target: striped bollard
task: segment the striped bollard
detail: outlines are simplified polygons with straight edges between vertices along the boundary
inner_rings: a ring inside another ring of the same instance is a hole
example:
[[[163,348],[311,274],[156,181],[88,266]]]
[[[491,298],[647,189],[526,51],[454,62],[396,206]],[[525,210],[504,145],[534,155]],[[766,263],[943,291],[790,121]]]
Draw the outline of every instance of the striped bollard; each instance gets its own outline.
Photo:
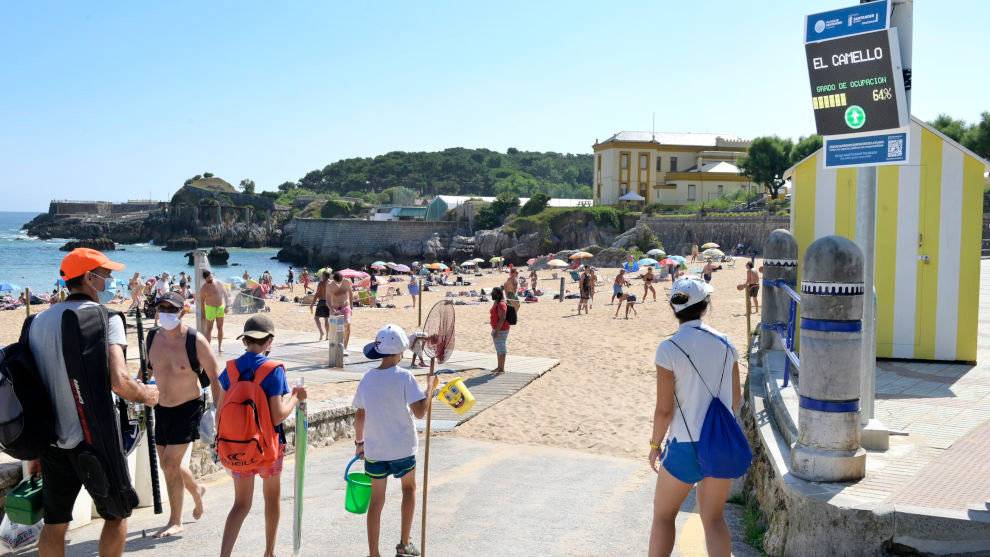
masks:
[[[791,472],[804,480],[833,482],[858,480],[865,476],[866,453],[860,445],[860,388],[864,278],[862,250],[853,242],[841,236],[825,236],[810,244],[804,260],[801,294],[801,380],[799,386],[799,434],[791,452]]]
[[[771,350],[784,350],[784,346],[770,330],[779,324],[787,325],[789,312],[790,300],[786,292],[768,285],[774,281],[782,280],[796,290],[798,245],[791,232],[785,229],[776,229],[770,233],[764,249],[761,319],[760,350],[764,355]]]

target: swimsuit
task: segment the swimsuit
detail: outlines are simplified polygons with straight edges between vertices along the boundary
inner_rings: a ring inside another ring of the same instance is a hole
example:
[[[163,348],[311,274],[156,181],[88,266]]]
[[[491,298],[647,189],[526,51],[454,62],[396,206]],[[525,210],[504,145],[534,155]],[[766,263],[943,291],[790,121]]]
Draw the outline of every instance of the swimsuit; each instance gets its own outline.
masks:
[[[331,315],[343,315],[345,318],[345,323],[351,323],[351,308],[349,304],[346,304],[342,306],[335,306],[331,308]]]
[[[328,318],[330,314],[330,310],[324,299],[318,300],[315,312],[315,318]]]
[[[209,321],[213,321],[217,319],[224,318],[225,314],[225,306],[212,306],[204,303],[204,313],[205,319]]]
[[[159,405],[155,406],[155,426],[156,446],[178,445],[189,443],[200,438],[199,433],[199,425],[205,409],[204,399],[197,398],[172,407],[167,407]]]

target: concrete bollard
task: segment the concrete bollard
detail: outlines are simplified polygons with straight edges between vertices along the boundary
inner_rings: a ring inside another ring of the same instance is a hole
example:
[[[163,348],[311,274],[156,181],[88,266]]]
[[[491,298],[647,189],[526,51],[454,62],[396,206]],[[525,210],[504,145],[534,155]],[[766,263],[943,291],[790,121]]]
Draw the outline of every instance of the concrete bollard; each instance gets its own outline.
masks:
[[[343,362],[345,350],[343,343],[344,333],[345,317],[341,315],[331,315],[328,321],[329,357],[329,367],[334,368],[344,368]]]
[[[768,282],[782,279],[794,289],[796,285],[798,264],[798,245],[791,232],[785,229],[776,229],[770,233],[764,248],[763,280]],[[762,287],[762,302],[761,315],[762,331],[760,335],[760,351],[781,350],[785,348],[778,338],[766,327],[780,323],[786,324],[788,320],[790,299],[786,293],[777,288],[769,287],[765,283]]]
[[[791,472],[804,480],[833,482],[858,480],[864,477],[866,453],[860,446],[860,383],[862,344],[863,284],[863,253],[854,242],[839,236],[825,236],[811,244],[804,259],[804,272],[801,288],[801,380],[799,386],[799,434],[791,452]]]

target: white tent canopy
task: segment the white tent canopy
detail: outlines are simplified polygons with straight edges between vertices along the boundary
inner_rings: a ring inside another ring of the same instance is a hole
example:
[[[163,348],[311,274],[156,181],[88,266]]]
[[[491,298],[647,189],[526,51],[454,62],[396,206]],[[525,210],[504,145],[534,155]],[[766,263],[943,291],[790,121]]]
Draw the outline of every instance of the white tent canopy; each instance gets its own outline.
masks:
[[[634,191],[631,191],[619,197],[619,201],[645,201],[645,198]]]

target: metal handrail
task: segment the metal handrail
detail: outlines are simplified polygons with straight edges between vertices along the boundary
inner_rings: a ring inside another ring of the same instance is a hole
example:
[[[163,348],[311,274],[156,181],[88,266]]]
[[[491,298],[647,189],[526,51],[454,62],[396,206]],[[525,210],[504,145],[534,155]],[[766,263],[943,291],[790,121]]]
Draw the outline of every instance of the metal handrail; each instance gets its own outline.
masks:
[[[790,297],[788,319],[786,323],[776,323],[764,324],[763,328],[775,334],[785,348],[785,354],[787,358],[785,362],[783,387],[788,387],[790,379],[790,371],[792,364],[797,371],[801,370],[799,354],[794,351],[794,343],[797,318],[797,307],[801,301],[801,295],[794,290],[790,284],[781,279],[771,280],[763,279],[764,287],[780,289]]]

